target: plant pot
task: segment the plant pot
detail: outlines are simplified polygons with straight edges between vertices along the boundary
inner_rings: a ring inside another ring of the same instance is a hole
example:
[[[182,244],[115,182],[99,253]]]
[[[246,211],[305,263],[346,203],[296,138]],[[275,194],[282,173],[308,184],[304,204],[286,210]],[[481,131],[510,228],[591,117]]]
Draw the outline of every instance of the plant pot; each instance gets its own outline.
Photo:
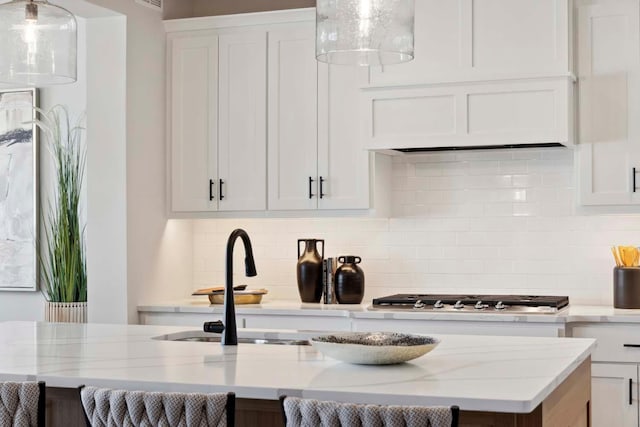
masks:
[[[45,309],[45,320],[49,322],[85,323],[87,323],[87,302],[46,302]]]

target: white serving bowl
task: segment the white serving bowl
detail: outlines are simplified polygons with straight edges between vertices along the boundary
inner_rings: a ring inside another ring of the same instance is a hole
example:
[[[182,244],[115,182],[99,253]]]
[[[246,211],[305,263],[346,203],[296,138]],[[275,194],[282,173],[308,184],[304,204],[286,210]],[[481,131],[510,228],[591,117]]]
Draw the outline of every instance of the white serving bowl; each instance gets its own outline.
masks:
[[[346,332],[315,337],[311,339],[311,343],[317,350],[330,357],[346,362],[356,364],[373,364],[378,365],[402,363],[419,357],[434,349],[439,343],[438,339],[432,337],[391,332]]]

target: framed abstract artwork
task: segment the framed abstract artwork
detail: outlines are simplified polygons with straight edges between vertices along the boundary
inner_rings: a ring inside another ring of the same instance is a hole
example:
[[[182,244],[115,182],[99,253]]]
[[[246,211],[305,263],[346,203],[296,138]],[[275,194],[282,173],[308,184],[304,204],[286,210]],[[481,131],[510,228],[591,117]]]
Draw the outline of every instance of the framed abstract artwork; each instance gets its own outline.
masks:
[[[35,124],[36,112],[34,107],[38,106],[38,89],[18,89],[16,90],[0,90],[0,290],[11,291],[37,291],[38,268],[37,255],[39,198],[38,189],[38,132]]]

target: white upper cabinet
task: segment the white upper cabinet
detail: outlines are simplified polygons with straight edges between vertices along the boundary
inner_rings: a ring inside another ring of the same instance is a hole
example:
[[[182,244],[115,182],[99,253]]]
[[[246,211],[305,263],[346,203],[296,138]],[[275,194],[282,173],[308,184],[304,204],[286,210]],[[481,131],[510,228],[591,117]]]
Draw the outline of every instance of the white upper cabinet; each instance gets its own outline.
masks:
[[[375,68],[363,73],[361,94],[364,130],[363,141],[366,148],[374,150],[402,149],[406,151],[433,148],[535,144],[553,144],[572,145],[574,141],[574,123],[573,104],[574,80],[571,57],[571,10],[569,0],[422,0],[416,2],[415,33],[415,59],[407,63]]]
[[[214,179],[217,175],[217,124],[218,38],[214,35],[170,39],[168,47],[170,59],[170,102],[169,121],[170,129],[171,177],[170,186],[172,211],[207,211],[216,209],[216,203],[212,193],[215,185]]]
[[[218,147],[218,192],[219,210],[230,211],[241,210],[264,210],[266,206],[266,106],[267,94],[265,72],[267,61],[267,34],[263,31],[254,31],[229,34],[220,34],[219,39],[219,60]]]
[[[579,91],[579,135],[578,160],[580,199],[581,205],[630,205],[640,203],[640,121],[636,118],[640,117],[640,47],[639,10],[638,1],[620,1],[595,4],[583,0],[578,6],[578,33],[577,44]]]
[[[235,34],[222,33],[216,34],[195,31],[169,34],[168,43],[170,69],[169,80],[171,97],[169,103],[171,190],[171,212],[241,211],[266,209],[266,58],[267,40],[265,31],[245,31]]]
[[[319,120],[318,133],[318,209],[365,209],[371,206],[369,186],[369,156],[361,141],[361,115],[359,110],[358,69],[353,67],[323,64],[319,64],[318,95]]]
[[[568,75],[570,69],[569,50],[570,36],[569,0],[418,0],[415,5],[415,60],[406,63],[371,69],[365,86],[397,86],[451,82],[461,82],[531,77]]]
[[[269,190],[269,210],[325,209],[366,209],[370,207],[369,188],[369,154],[362,146],[360,137],[358,69],[353,67],[328,66],[317,62],[315,58],[315,26],[313,22],[285,26],[269,32],[269,138],[268,142]]]
[[[170,133],[169,145],[170,191],[171,211],[175,213],[231,211],[333,210],[370,208],[369,173],[369,152],[363,148],[361,134],[359,69],[351,67],[330,68],[315,59],[315,10],[299,10],[167,21],[169,86],[168,113]]]
[[[275,30],[269,31],[269,63],[268,76],[269,98],[269,136],[268,140],[269,192],[268,205],[270,209],[314,209],[317,205],[317,116],[317,63],[315,57],[315,26],[311,23],[302,23]]]

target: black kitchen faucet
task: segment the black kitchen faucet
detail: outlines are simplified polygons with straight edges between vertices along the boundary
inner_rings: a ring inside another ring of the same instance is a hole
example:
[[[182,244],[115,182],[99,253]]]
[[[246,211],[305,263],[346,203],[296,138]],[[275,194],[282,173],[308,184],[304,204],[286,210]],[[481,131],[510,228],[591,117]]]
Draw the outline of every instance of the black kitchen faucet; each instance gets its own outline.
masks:
[[[235,242],[240,236],[245,247],[245,264],[247,277],[257,276],[250,238],[244,230],[240,229],[236,229],[231,234],[228,239],[226,251],[226,278],[224,296],[224,323],[219,321],[215,322],[206,322],[204,325],[205,332],[222,332],[221,345],[237,345],[237,329],[235,313],[233,282],[233,250]]]

